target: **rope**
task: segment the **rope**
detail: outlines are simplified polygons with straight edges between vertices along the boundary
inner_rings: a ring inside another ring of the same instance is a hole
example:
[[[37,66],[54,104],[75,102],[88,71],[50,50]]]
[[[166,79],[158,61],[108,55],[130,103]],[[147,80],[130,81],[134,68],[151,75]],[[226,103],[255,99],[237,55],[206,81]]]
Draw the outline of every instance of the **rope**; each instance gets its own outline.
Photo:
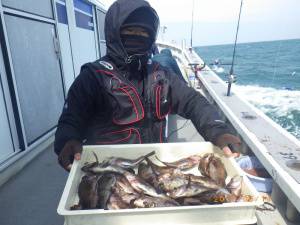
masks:
[[[170,133],[167,138],[167,142],[169,142],[169,138],[176,132],[182,129],[188,125],[188,122],[191,120],[186,120],[184,124],[179,128],[175,130],[174,130],[171,132]]]

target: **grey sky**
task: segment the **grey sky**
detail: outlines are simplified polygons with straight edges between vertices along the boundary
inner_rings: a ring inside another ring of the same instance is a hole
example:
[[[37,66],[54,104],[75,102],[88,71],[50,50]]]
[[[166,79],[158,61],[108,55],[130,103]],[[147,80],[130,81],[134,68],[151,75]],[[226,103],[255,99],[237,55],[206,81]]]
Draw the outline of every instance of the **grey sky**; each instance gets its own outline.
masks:
[[[240,26],[240,30],[238,42],[248,42],[300,38],[300,0],[244,0]],[[195,0],[194,7],[194,31],[193,40],[194,46],[201,45],[211,45],[228,43],[232,43],[234,40],[240,3],[240,0]],[[184,38],[188,44],[190,41],[190,31],[192,16],[192,10],[193,0],[149,0],[150,4],[154,7],[160,16],[161,26],[168,26],[164,38],[160,34],[159,38],[162,38],[166,41],[175,41],[179,44]],[[112,0],[105,0],[106,3],[111,4]]]

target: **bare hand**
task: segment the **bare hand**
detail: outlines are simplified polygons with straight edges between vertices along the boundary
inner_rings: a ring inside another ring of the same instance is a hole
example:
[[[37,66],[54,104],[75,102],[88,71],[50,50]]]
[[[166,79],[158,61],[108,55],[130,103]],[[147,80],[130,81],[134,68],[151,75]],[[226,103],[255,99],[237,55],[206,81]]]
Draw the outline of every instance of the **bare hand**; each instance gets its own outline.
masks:
[[[240,156],[240,153],[233,153],[229,147],[227,146],[223,147],[222,149],[226,157],[234,157],[235,158]]]

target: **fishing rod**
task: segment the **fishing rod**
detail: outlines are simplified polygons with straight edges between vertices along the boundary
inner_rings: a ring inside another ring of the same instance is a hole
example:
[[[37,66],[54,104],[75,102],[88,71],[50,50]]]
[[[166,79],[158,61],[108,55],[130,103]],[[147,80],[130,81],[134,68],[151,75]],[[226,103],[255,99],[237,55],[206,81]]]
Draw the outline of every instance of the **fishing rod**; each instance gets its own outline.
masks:
[[[194,5],[195,1],[193,0],[192,13],[192,20],[191,29],[191,33],[190,46],[193,47],[193,30],[194,16]]]
[[[234,68],[234,64],[236,49],[237,39],[239,30],[240,18],[243,4],[243,0],[241,0],[240,8],[239,12],[239,16],[238,21],[236,33],[234,47],[233,53],[231,66],[230,71],[228,77],[228,82],[227,80],[228,85],[227,92],[227,96],[230,96],[231,87],[232,83],[234,83],[236,80],[236,78],[234,74],[233,75]]]

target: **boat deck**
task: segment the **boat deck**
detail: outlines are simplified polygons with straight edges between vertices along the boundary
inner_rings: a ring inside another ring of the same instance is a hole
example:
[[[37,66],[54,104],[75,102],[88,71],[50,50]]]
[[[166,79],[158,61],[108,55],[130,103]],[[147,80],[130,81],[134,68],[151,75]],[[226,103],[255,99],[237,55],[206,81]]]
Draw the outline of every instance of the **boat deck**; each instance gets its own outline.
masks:
[[[68,174],[58,165],[56,156],[51,145],[22,170],[21,172],[10,180],[0,188],[0,197],[1,201],[0,208],[0,218],[1,224],[10,225],[63,225],[64,221],[63,217],[58,215],[56,211],[64,186],[65,186]],[[169,117],[169,134],[173,134],[169,137],[169,142],[203,141],[203,139],[197,132],[192,123],[178,116],[173,115]],[[281,217],[277,210],[274,212],[257,212],[258,220],[258,224],[263,224],[272,225],[276,224],[285,225],[296,225],[296,223],[286,223]]]
[[[53,145],[51,145],[22,170],[20,173],[15,176],[0,188],[0,224],[7,225],[62,225],[64,222],[64,218],[58,215],[56,210],[67,179],[68,173],[63,170],[57,163],[57,157],[53,150]],[[169,132],[175,131],[184,125],[184,127],[171,135],[169,141],[172,142],[199,141],[204,140],[196,131],[190,120],[187,124],[185,119],[175,116],[170,116],[169,121]]]
[[[38,156],[19,173],[2,186],[0,188],[0,223],[4,225],[62,225],[64,221],[64,218],[58,215],[56,211],[59,200],[63,191],[64,186],[66,182],[68,174],[58,166],[57,158],[53,150],[53,146],[50,146]]]
[[[296,208],[300,211],[300,196],[299,192],[300,188],[300,180],[299,165],[295,164],[294,166],[289,167],[288,164],[300,159],[300,143],[297,139],[282,128],[263,113],[257,109],[234,92],[234,85],[231,96],[226,96],[227,86],[209,67],[205,67],[203,72],[198,73],[198,77],[205,92],[212,102],[213,101],[224,115],[244,141],[258,158],[275,181],[289,198]],[[204,63],[195,53],[188,56],[196,63]]]

